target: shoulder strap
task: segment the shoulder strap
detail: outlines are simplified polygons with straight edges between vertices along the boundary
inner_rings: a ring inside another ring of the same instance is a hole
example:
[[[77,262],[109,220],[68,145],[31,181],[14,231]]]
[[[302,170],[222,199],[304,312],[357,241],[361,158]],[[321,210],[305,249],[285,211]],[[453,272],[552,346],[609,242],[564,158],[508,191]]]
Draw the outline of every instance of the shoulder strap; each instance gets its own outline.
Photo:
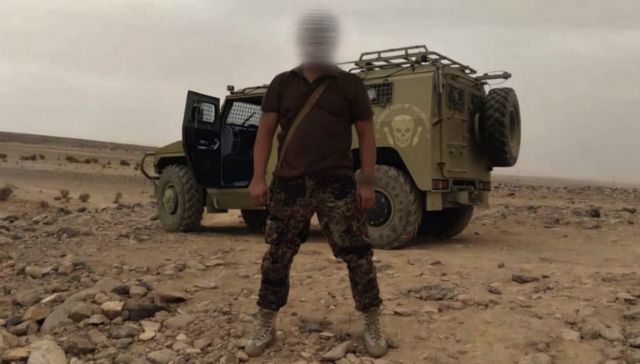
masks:
[[[280,166],[292,137],[300,123],[305,118],[308,113],[313,107],[318,100],[321,95],[328,85],[330,80],[326,80],[316,88],[299,112],[296,116],[291,125],[283,142],[281,147],[278,161],[277,166]]]

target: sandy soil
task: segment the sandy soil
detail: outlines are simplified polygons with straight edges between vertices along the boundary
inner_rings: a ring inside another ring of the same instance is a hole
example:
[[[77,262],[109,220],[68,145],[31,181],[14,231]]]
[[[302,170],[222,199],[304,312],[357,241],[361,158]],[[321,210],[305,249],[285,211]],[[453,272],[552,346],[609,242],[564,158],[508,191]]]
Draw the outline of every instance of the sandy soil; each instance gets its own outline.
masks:
[[[339,363],[607,363],[640,363],[640,231],[640,189],[586,185],[577,181],[529,184],[521,179],[519,183],[495,183],[490,209],[477,211],[471,224],[458,238],[437,243],[420,238],[400,251],[376,251],[375,256],[384,301],[382,322],[393,347],[383,360],[368,359],[362,350],[360,317],[354,309],[344,264],[335,260],[317,228],[294,262],[289,303],[280,313],[278,343],[255,363],[321,363],[323,353],[350,339],[351,347]],[[0,185],[14,185],[14,196],[0,204],[0,350],[5,360],[22,360],[40,348],[32,344],[49,335],[74,363],[231,363],[248,360],[241,350],[253,324],[261,254],[266,250],[262,237],[247,230],[236,212],[205,216],[203,231],[187,234],[170,234],[162,231],[154,215],[151,187],[134,167],[142,151],[120,150],[98,146],[66,147],[45,142],[27,144],[15,141],[0,142],[0,153],[8,154],[5,162],[0,160]],[[101,319],[105,301],[126,302],[125,306]],[[142,302],[157,308],[142,321],[133,317]],[[65,157],[98,158],[98,163],[68,163]],[[61,307],[70,323],[50,317]],[[19,160],[34,153],[43,155],[45,159]],[[60,189],[69,189],[70,200],[60,198]],[[82,192],[92,196],[84,204],[77,199]],[[123,195],[118,204],[113,202],[116,191]]]

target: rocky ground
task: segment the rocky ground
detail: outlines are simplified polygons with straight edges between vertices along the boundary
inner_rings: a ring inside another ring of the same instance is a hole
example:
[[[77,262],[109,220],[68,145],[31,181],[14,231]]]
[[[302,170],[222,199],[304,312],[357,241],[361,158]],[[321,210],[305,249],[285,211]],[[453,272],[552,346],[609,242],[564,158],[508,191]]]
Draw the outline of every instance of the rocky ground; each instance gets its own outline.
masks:
[[[640,225],[640,189],[558,183],[554,185],[495,183],[491,208],[477,211],[472,222],[462,235],[449,241],[433,242],[420,238],[401,251],[376,251],[375,259],[384,300],[382,322],[392,348],[384,359],[367,358],[362,346],[360,317],[353,307],[344,264],[334,259],[317,226],[294,263],[289,304],[280,312],[277,343],[261,359],[248,358],[243,350],[254,319],[261,253],[266,249],[261,237],[246,230],[237,213],[206,216],[203,230],[189,234],[169,234],[161,230],[148,191],[137,187],[124,192],[116,203],[111,189],[108,197],[97,198],[100,192],[87,184],[63,197],[56,193],[38,192],[38,181],[19,180],[7,201],[0,202],[0,358],[1,362],[56,363],[309,363],[334,362],[342,364],[425,363],[611,364],[640,363]],[[47,183],[69,185],[54,172]],[[92,195],[86,202],[80,202],[80,191]]]

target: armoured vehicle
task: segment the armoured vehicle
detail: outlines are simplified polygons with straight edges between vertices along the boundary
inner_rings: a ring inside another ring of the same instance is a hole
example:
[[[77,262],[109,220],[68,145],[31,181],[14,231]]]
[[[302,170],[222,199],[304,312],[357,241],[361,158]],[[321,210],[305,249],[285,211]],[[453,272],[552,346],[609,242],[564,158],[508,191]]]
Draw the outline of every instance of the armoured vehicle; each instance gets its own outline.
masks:
[[[519,104],[512,88],[490,88],[489,81],[509,79],[510,73],[479,74],[472,68],[422,45],[361,53],[358,60],[340,64],[345,69],[360,76],[364,81],[375,113],[374,118],[377,148],[376,206],[368,212],[369,233],[373,246],[385,249],[400,247],[420,233],[438,239],[447,239],[459,234],[469,222],[475,206],[488,204],[492,168],[513,166],[518,158],[521,134]],[[144,156],[142,167],[147,158],[153,158],[153,172],[143,167],[142,172],[156,183],[159,218],[166,231],[189,231],[199,227],[204,209],[212,213],[226,212],[230,209],[239,209],[247,225],[254,230],[263,230],[268,212],[262,207],[252,205],[248,188],[252,174],[252,152],[261,114],[260,103],[268,85],[235,89],[231,85],[222,105],[219,98],[188,91],[182,129],[182,139]],[[358,142],[354,132],[352,147],[355,172],[359,167]],[[268,169],[269,179],[277,158],[272,154]]]

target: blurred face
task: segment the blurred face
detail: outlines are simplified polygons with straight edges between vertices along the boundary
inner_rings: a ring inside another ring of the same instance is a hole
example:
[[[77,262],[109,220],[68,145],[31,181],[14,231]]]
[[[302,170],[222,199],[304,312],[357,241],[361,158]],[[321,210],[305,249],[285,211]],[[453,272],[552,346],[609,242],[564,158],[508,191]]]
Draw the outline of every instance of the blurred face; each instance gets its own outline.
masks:
[[[298,43],[300,55],[303,64],[326,65],[335,63],[334,58],[337,44],[338,34],[338,26],[337,19],[327,12],[317,11],[304,15],[300,22],[298,32]]]

